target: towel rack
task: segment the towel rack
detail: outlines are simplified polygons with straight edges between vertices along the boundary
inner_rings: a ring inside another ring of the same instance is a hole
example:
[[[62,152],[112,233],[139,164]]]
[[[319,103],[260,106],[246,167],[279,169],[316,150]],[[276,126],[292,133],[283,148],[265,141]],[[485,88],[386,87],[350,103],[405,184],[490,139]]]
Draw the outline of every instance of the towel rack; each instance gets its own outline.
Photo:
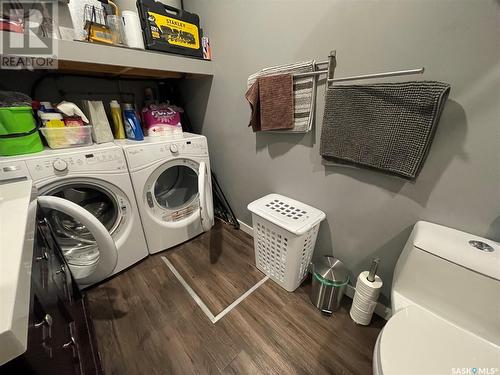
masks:
[[[420,68],[387,72],[361,75],[344,77],[337,78],[333,78],[334,72],[336,65],[336,51],[334,50],[329,53],[328,60],[316,62],[316,66],[328,64],[328,69],[318,70],[312,72],[298,73],[294,74],[294,77],[312,76],[316,76],[326,74],[328,86],[334,82],[339,82],[357,80],[370,79],[374,79],[378,78],[399,76],[419,74],[423,74],[425,69],[424,67]]]

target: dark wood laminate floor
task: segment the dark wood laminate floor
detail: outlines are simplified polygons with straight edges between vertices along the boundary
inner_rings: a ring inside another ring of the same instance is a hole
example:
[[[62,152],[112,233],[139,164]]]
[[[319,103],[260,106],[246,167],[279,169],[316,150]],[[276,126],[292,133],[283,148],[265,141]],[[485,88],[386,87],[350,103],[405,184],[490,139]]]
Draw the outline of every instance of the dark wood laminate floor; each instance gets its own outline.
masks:
[[[150,257],[108,281],[88,291],[88,295],[105,374],[371,374],[372,351],[378,334],[384,322],[376,316],[370,327],[356,326],[349,317],[350,300],[346,297],[340,311],[332,317],[324,317],[309,303],[308,294],[310,285],[306,283],[293,293],[287,292],[269,280],[215,324],[211,323],[161,259],[162,255],[168,255],[168,251]],[[245,259],[253,257],[253,244],[250,236],[225,226],[220,226],[211,233],[207,233],[182,246],[207,246],[224,252],[235,252]],[[239,289],[251,281],[237,281],[238,275],[252,275],[252,271],[227,275],[234,270],[215,266],[214,273],[225,283],[236,278]],[[233,264],[232,254],[213,253],[210,259]],[[226,304],[231,294],[214,300]]]
[[[255,267],[255,258],[253,250],[253,239],[244,232],[236,230],[227,230],[221,222],[217,222],[213,229],[205,235],[199,236],[189,242],[162,253],[170,262],[207,306],[215,316],[219,313],[266,276]]]

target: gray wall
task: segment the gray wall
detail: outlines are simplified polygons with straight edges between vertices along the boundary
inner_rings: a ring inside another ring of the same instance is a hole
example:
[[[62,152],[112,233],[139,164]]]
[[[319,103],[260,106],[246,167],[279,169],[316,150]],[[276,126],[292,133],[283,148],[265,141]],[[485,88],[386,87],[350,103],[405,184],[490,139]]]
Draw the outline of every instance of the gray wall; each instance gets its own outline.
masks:
[[[194,85],[187,93],[190,99],[190,112],[199,131],[208,137],[213,167],[239,219],[251,225],[251,216],[246,207],[249,202],[271,192],[281,193],[312,205],[326,212],[328,220],[322,223],[315,254],[333,254],[345,262],[354,275],[367,268],[372,257],[379,256],[383,258],[380,273],[385,283],[383,302],[387,303],[395,263],[414,223],[418,220],[426,220],[500,240],[500,145],[499,122],[500,94],[499,3],[493,0],[413,1],[315,1],[185,0],[185,9],[200,14],[205,32],[210,36],[213,50],[215,74],[212,84]],[[425,66],[426,72],[422,79],[443,81],[452,84],[452,90],[426,163],[416,183],[410,183],[371,171],[322,166],[319,154],[319,140],[324,101],[324,85],[319,86],[315,130],[306,135],[254,134],[248,127],[249,110],[244,98],[247,76],[263,67],[310,59],[324,60],[331,49],[336,49],[338,61],[336,77]]]

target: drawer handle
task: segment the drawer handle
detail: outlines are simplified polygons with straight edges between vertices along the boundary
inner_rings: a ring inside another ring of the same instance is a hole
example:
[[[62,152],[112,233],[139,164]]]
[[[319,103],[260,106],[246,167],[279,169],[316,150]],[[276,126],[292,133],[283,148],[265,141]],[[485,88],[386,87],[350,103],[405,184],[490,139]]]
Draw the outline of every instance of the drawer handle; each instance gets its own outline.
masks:
[[[53,319],[51,315],[50,314],[46,314],[41,322],[37,323],[34,324],[34,327],[37,328],[44,326],[45,324],[49,327],[51,327],[53,324]]]
[[[64,275],[66,272],[64,264],[63,266],[62,264],[59,270],[55,272],[55,274],[59,274],[63,273]]]
[[[36,261],[48,260],[49,258],[49,256],[47,252],[45,251],[43,251],[42,256],[38,257],[35,258]]]
[[[70,341],[62,345],[62,348],[65,349],[71,348],[75,346],[76,346],[76,341],[73,335],[70,336]]]

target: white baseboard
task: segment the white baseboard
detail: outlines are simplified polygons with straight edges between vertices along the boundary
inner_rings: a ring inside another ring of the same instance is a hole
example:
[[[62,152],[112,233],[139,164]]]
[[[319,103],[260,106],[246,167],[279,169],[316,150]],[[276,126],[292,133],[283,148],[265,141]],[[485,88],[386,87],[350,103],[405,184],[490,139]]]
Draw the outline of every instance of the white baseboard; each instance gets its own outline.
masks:
[[[387,320],[391,317],[392,313],[391,309],[379,302],[376,307],[374,312],[379,316],[386,320]],[[238,223],[240,224],[240,229],[244,232],[248,234],[253,237],[253,227],[250,226],[242,221],[238,219]],[[346,294],[349,298],[354,299],[355,288],[349,284],[346,290]]]
[[[240,229],[244,232],[248,234],[253,237],[253,227],[245,223],[238,219],[239,220],[237,220],[240,226]]]

